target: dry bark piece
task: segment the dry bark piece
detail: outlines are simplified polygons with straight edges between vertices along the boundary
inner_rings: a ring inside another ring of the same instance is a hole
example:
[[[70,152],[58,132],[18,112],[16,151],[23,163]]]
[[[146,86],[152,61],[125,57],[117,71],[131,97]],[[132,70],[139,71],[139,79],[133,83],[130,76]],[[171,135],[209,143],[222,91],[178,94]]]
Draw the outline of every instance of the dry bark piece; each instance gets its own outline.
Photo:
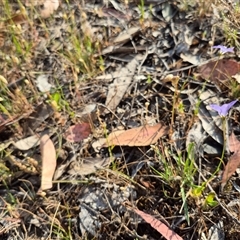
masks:
[[[158,139],[166,134],[169,128],[165,126],[164,126],[160,123],[157,124],[152,126],[148,125],[142,126],[137,128],[129,129],[125,131],[118,132],[114,132],[109,135],[104,146],[148,146],[157,142]]]

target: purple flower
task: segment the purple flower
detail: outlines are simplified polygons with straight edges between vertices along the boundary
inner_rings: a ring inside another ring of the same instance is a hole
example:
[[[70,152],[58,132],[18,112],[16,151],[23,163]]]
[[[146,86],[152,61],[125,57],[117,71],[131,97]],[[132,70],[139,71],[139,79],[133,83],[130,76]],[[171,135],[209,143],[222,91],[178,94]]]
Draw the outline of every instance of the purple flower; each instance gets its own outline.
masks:
[[[220,53],[223,54],[227,53],[228,52],[234,53],[234,47],[228,48],[226,46],[220,45],[216,45],[218,46],[214,46],[211,48],[220,49]]]
[[[223,117],[227,117],[225,116],[229,113],[228,112],[231,108],[238,100],[235,100],[229,103],[225,104],[224,104],[221,106],[215,104],[211,104],[209,105],[213,110],[217,111],[220,116]]]

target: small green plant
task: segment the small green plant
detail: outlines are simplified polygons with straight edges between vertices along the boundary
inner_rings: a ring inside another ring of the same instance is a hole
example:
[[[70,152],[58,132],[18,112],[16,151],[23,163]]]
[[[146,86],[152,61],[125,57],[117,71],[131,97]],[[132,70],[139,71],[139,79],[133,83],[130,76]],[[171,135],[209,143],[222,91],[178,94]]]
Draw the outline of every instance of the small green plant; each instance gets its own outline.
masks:
[[[190,194],[193,198],[197,198],[201,197],[206,187],[206,185],[204,182],[202,185],[198,186],[193,186],[191,190]]]
[[[26,97],[26,94],[19,88],[14,89],[16,90],[10,90],[5,82],[4,82],[0,80],[1,95],[0,100],[0,111],[6,115],[8,116],[9,120],[12,119],[13,119],[20,114],[22,114],[29,109],[31,109],[31,105]]]
[[[223,19],[223,23],[220,27],[220,29],[223,29],[223,32],[225,38],[227,42],[228,43],[233,46],[239,47],[240,45],[239,40],[239,36],[238,32],[240,15],[240,11],[239,4],[238,4],[234,6],[231,6],[231,9],[229,9],[230,14],[225,14],[223,10],[221,13],[221,18]],[[223,25],[223,28],[222,27]]]
[[[182,177],[182,186],[186,186],[190,187],[194,185],[194,176],[196,172],[196,169],[194,163],[194,144],[192,143],[190,143],[187,149],[187,156],[183,157],[181,153],[175,158],[175,160],[177,164],[178,171]]]
[[[0,182],[7,180],[11,175],[11,173],[10,169],[6,166],[4,162],[0,162]]]
[[[230,79],[229,86],[230,92],[230,96],[234,98],[235,99],[239,98],[240,96],[240,86],[238,82],[239,81],[237,81],[234,79]]]
[[[179,114],[184,114],[184,106],[183,101],[180,101],[178,104],[178,110]]]
[[[194,144],[192,143],[188,146],[186,159],[182,158],[181,154],[177,159],[176,161],[179,168],[180,173],[182,173],[182,183],[180,187],[181,191],[181,194],[183,202],[184,211],[188,225],[190,225],[189,212],[188,214],[187,197],[188,197],[186,194],[193,185],[194,187],[194,177],[197,169],[195,168],[194,161]]]
[[[147,83],[150,84],[152,83],[152,80],[151,75],[148,74],[147,77]]]
[[[182,0],[184,1],[181,1],[179,5],[179,9],[182,11],[189,11],[192,5],[193,6],[197,3],[194,1]]]
[[[13,195],[10,190],[6,181],[5,180],[1,181],[3,182],[3,186],[4,184],[6,191],[7,189],[7,194],[5,199],[6,201],[7,208],[10,212],[11,214],[11,211],[17,203],[17,200]]]
[[[81,19],[82,23],[81,28],[83,32],[82,35],[76,24],[76,20],[74,14],[71,13],[67,16],[70,21],[70,26],[68,30],[69,32],[69,36],[66,40],[68,43],[68,48],[63,50],[59,50],[59,55],[68,60],[70,65],[72,65],[72,69],[78,73],[83,73],[89,77],[93,75],[98,71],[103,71],[104,67],[103,58],[100,56],[98,60],[94,55],[99,51],[100,44],[95,38],[94,40],[94,35],[89,24],[88,25],[86,13],[82,11],[81,14]]]
[[[138,7],[140,11],[140,22],[142,22],[143,24],[145,13],[145,7],[144,0],[140,0],[140,5],[139,3]]]
[[[197,204],[203,207],[203,209],[207,209],[215,207],[219,204],[218,203],[215,199],[215,193],[212,192],[208,193],[204,198],[204,192],[206,188],[206,182],[204,182],[199,186],[195,186],[191,189],[190,194],[190,196],[194,198],[196,200]]]
[[[26,10],[21,1],[16,1],[18,2],[14,5],[8,1],[4,1],[2,13],[4,13],[3,20],[5,23],[6,31],[11,40],[12,45],[11,46],[12,53],[8,53],[8,55],[13,54],[11,55],[17,56],[23,61],[25,61],[31,54],[32,48],[34,44],[32,39],[28,37],[26,37],[26,30],[22,29],[21,25],[19,23],[23,22],[22,21],[31,23],[29,22],[31,21],[27,16]],[[17,5],[18,9],[17,14],[14,9]]]
[[[215,199],[215,193],[212,192],[210,193],[205,197],[204,206],[205,208],[210,207],[215,207],[219,204],[218,203]]]
[[[153,146],[152,147],[154,150],[162,166],[162,171],[158,170],[157,170],[152,167],[153,171],[161,177],[165,182],[171,186],[172,186],[173,182],[179,182],[180,179],[181,185],[182,187],[186,186],[190,187],[194,186],[194,177],[196,170],[195,166],[194,165],[194,160],[193,156],[194,152],[194,145],[192,142],[188,147],[187,153],[186,156],[183,156],[182,153],[178,153],[177,155],[173,153],[168,153],[168,155],[173,157],[173,159],[168,159],[161,153],[159,149]]]
[[[183,206],[185,214],[188,224],[190,224],[189,216],[188,212],[187,201],[188,194],[186,194],[194,185],[195,180],[194,179],[195,174],[197,169],[195,168],[194,161],[194,144],[192,143],[188,146],[186,155],[185,155],[180,152],[178,154],[170,153],[167,155],[172,156],[173,159],[167,159],[163,157],[163,156],[157,148],[154,148],[157,156],[159,157],[159,160],[162,166],[162,170],[160,171],[153,168],[152,168],[154,172],[162,178],[166,183],[167,184],[173,187],[177,184],[179,185],[182,199],[183,201]]]
[[[154,151],[155,152],[157,157],[158,157],[160,163],[161,163],[163,170],[163,171],[158,170],[153,167],[151,167],[154,172],[159,176],[160,176],[162,180],[163,180],[168,184],[171,186],[172,185],[172,181],[174,181],[173,167],[171,163],[172,162],[169,162],[167,158],[161,152],[156,146],[151,146],[151,147]]]
[[[72,117],[76,116],[74,115],[76,114],[72,111],[70,106],[66,99],[65,99],[63,94],[61,90],[62,89],[60,89],[55,92],[49,95],[49,99],[50,98],[48,101],[51,105],[55,111],[61,111],[66,112]]]
[[[228,43],[233,46],[239,46],[238,37],[238,31],[235,29],[229,26],[228,23],[226,23],[222,26],[225,26],[223,27],[224,33],[224,35]]]

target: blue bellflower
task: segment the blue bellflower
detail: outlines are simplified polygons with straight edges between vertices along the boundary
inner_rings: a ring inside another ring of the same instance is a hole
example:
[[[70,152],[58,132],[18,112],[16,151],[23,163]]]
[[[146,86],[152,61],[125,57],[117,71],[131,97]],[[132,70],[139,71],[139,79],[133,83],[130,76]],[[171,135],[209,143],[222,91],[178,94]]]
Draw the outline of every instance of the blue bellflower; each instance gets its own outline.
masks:
[[[209,105],[213,110],[217,111],[220,116],[222,117],[226,117],[228,113],[228,112],[238,100],[235,100],[229,103],[225,104],[224,104],[221,106],[215,104],[211,104]]]
[[[215,49],[220,49],[220,53],[223,54],[230,52],[230,53],[234,53],[234,47],[227,48],[227,47],[222,45],[219,45],[211,47]]]

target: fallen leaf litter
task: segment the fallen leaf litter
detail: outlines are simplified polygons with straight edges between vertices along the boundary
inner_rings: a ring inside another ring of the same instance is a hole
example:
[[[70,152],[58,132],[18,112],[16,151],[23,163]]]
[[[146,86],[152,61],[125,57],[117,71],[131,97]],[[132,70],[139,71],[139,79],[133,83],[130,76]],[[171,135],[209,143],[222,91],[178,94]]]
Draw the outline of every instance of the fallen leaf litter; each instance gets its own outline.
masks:
[[[18,232],[24,236],[24,228],[34,237],[55,238],[55,225],[66,238],[66,222],[75,222],[71,229],[71,236],[94,236],[100,239],[135,238],[159,239],[162,235],[167,239],[198,239],[211,235],[216,226],[226,233],[225,239],[232,239],[239,231],[239,226],[233,227],[232,222],[240,223],[236,212],[239,204],[233,201],[239,181],[236,171],[239,166],[238,133],[239,118],[238,87],[234,84],[238,83],[239,63],[235,59],[236,47],[220,45],[220,41],[211,45],[213,40],[222,39],[221,25],[216,25],[219,31],[212,31],[212,21],[207,17],[194,22],[194,11],[185,12],[179,2],[162,1],[156,4],[145,1],[145,7],[131,1],[127,4],[111,0],[106,6],[90,2],[85,3],[75,2],[68,5],[57,0],[34,2],[38,14],[33,14],[29,25],[28,11],[34,4],[27,0],[23,3],[27,10],[6,18],[5,25],[10,28],[12,24],[20,25],[15,29],[17,38],[22,35],[31,42],[34,51],[29,54],[34,58],[26,60],[18,55],[6,53],[14,46],[5,31],[0,31],[4,60],[1,67],[1,105],[8,96],[14,103],[13,113],[0,112],[1,152],[7,153],[2,162],[7,164],[2,182],[8,180],[10,189],[25,209],[12,211],[11,216],[21,219],[30,219],[30,224],[24,220],[25,227],[10,225],[8,220],[1,222],[6,230],[0,234],[13,235]],[[177,172],[179,156],[194,156],[195,175],[193,184],[200,186],[205,182],[204,194],[197,199],[191,199],[187,193],[197,186],[185,186],[184,172]],[[221,181],[211,177],[219,163],[225,141],[229,135],[228,147],[232,155],[223,157]],[[210,216],[206,216],[201,203],[209,192],[213,193],[219,205],[214,209],[209,208]],[[82,46],[78,40],[81,34],[88,36],[82,41],[86,44],[79,53],[71,40]],[[45,192],[42,203],[34,202],[34,196],[38,189]],[[215,11],[211,12],[213,20],[223,21],[217,13],[221,6],[214,6]],[[169,183],[164,178],[168,165],[172,166]],[[235,185],[226,196],[225,188],[233,180]],[[188,155],[186,149],[194,142],[194,153]],[[227,133],[222,124],[222,117],[226,118]],[[222,197],[218,197],[218,187],[222,188]],[[40,16],[48,31],[38,21]],[[82,32],[73,40],[72,28],[75,34]],[[69,26],[70,18],[76,25]],[[88,37],[95,43],[90,46]],[[223,105],[233,100],[233,105]],[[163,219],[164,225],[158,219],[160,215]],[[194,4],[190,9],[199,10]],[[160,233],[153,233],[153,227]],[[36,168],[27,167],[31,163]],[[183,200],[184,192],[188,196]],[[192,221],[186,220],[189,215]],[[144,218],[136,217],[136,213]],[[151,228],[143,219],[151,224]],[[184,207],[185,212],[179,212]],[[94,68],[99,64],[99,69]]]

